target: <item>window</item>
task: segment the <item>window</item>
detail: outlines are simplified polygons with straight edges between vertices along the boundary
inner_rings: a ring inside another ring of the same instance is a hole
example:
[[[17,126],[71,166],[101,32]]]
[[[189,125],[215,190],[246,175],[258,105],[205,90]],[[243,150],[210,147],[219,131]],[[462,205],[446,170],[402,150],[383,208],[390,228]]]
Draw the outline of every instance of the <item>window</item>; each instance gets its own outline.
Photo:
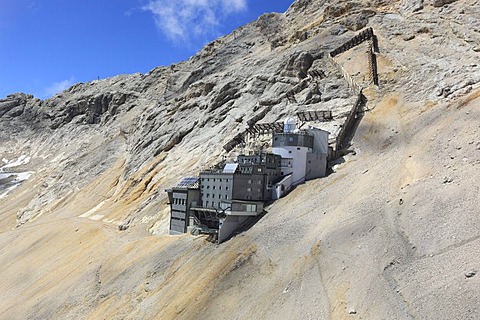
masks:
[[[252,182],[252,180],[248,180],[248,184],[251,184]]]
[[[210,194],[207,193],[206,196],[208,199],[210,196]]]
[[[290,153],[292,153],[291,149],[289,152]]]
[[[212,188],[213,189],[215,190],[216,188],[215,184]]]
[[[230,187],[226,186],[226,190],[229,190],[229,188]]]
[[[212,194],[212,198],[215,198],[215,194]]]
[[[207,189],[210,189],[210,185],[207,185]]]
[[[293,142],[293,137],[289,137],[289,141],[292,142]]]
[[[207,177],[207,181],[210,181],[209,177],[208,179]]]
[[[260,172],[263,170],[261,168],[257,168],[257,171]]]
[[[297,150],[300,150],[300,147],[297,147]]]
[[[262,183],[262,181],[261,180],[257,180],[257,184],[261,185]]]
[[[251,188],[247,188],[247,192],[251,192]]]
[[[222,182],[222,178],[220,178],[219,181]]]
[[[219,186],[219,190],[222,190],[222,186]]]
[[[213,182],[217,181],[215,180],[217,179],[213,178]]]
[[[206,201],[206,207],[210,206],[209,205],[209,201]]]
[[[228,195],[225,195],[225,199],[228,199]]]

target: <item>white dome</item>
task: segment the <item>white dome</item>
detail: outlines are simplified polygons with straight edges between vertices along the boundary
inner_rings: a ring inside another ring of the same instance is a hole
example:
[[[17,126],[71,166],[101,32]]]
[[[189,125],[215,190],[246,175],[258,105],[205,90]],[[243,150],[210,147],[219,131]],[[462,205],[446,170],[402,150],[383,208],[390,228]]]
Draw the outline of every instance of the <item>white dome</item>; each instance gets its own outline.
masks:
[[[284,132],[287,133],[293,132],[296,128],[296,120],[293,118],[288,118],[284,120]]]

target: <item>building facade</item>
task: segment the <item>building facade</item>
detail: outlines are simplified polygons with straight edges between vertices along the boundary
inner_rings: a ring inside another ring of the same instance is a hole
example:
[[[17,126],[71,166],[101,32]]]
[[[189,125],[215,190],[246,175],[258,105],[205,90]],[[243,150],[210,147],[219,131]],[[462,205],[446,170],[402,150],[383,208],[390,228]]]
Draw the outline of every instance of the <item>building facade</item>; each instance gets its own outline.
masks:
[[[184,178],[178,185],[166,190],[169,200],[171,214],[169,232],[171,234],[179,234],[188,232],[188,227],[194,225],[194,217],[191,213],[191,207],[200,202],[200,196],[201,194],[199,186],[199,178]]]
[[[235,163],[229,163],[217,168],[203,171],[199,174],[199,178],[187,178],[177,186],[168,190],[171,209],[170,234],[186,233],[190,228],[195,228],[198,232],[213,235],[220,242],[228,238],[237,230],[243,226],[253,217],[257,216],[263,212],[264,203],[270,201],[278,199],[288,193],[292,187],[311,179],[325,176],[328,152],[328,132],[313,127],[306,130],[297,130],[294,119],[287,119],[284,123],[284,131],[280,133],[274,133],[272,137],[272,153],[260,153],[248,155],[239,155]]]
[[[325,176],[326,172],[328,152],[328,138],[329,132],[315,128],[311,128],[307,130],[297,130],[291,119],[286,119],[284,126],[284,131],[281,133],[274,133],[272,139],[272,149],[273,153],[282,157],[280,169],[281,169],[281,175],[284,176],[291,174],[292,185],[300,184],[308,180]]]

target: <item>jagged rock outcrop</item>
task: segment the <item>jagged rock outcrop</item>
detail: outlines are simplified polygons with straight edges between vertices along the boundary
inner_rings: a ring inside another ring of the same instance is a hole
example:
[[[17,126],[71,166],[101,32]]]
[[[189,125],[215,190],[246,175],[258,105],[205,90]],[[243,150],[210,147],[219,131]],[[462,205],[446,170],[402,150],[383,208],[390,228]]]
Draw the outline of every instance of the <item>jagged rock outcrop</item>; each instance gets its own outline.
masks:
[[[9,183],[28,171],[29,178],[0,198],[1,293],[0,314],[8,319],[41,318],[230,318],[249,319],[253,318],[390,319],[474,319],[480,310],[476,270],[479,264],[478,173],[478,114],[480,85],[478,55],[480,1],[315,1],[297,0],[285,14],[268,14],[210,43],[191,59],[168,67],[158,67],[145,74],[126,75],[78,84],[44,102],[27,94],[14,94],[0,101],[0,173],[9,173],[7,179],[0,175],[0,183]],[[370,84],[365,42],[334,57],[361,87],[368,101],[352,141],[328,177],[299,186],[291,195],[266,208],[268,212],[253,228],[216,247],[200,238],[166,236],[168,213],[164,190],[184,176],[190,176],[240,151],[223,147],[256,123],[280,121],[300,110],[331,110],[335,121],[321,125],[335,137],[356,100],[341,73],[328,61],[328,53],[352,38],[363,27],[372,27],[378,37],[379,88]]]
[[[433,0],[432,6],[433,5],[435,7],[441,7],[447,4],[453,3],[454,2],[458,0]]]

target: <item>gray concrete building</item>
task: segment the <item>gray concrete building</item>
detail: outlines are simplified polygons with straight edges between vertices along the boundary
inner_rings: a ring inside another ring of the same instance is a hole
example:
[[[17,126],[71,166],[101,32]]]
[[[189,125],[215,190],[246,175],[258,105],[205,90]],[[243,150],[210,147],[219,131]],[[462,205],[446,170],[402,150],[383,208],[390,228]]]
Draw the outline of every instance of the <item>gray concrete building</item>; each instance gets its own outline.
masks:
[[[266,201],[272,200],[272,185],[281,178],[280,163],[281,165],[281,157],[277,155],[265,153],[250,155],[239,155],[236,163],[230,163],[225,165],[223,169],[209,170],[200,173],[200,178],[201,200],[202,206],[209,208],[219,208],[220,202],[225,200]]]
[[[272,139],[272,153],[261,153],[237,156],[236,162],[224,164],[213,169],[202,171],[198,178],[187,178],[180,185],[168,190],[171,208],[170,234],[187,232],[190,226],[194,227],[198,232],[210,234],[220,242],[228,238],[237,230],[245,225],[249,220],[263,212],[264,203],[270,201],[278,199],[288,193],[292,187],[307,180],[325,176],[328,152],[328,132],[314,128],[303,130],[296,129],[294,119],[286,119],[283,133],[274,133]]]
[[[171,234],[179,234],[187,232],[189,227],[194,225],[194,218],[191,212],[190,208],[197,205],[200,201],[200,197],[199,178],[195,177],[193,178],[185,178],[176,186],[166,190],[169,200],[171,214],[169,232]]]
[[[212,170],[210,171],[204,171],[200,173],[201,206],[208,208],[219,208],[221,200],[231,200],[233,196],[234,173],[218,172]]]
[[[275,155],[280,155],[282,159],[280,168],[282,176],[291,174],[292,185],[297,185],[311,179],[322,177],[326,175],[327,160],[328,154],[328,132],[312,127],[306,130],[300,130],[295,127],[295,122],[292,118],[285,121],[284,132],[280,133],[274,133],[272,139],[272,150]]]

